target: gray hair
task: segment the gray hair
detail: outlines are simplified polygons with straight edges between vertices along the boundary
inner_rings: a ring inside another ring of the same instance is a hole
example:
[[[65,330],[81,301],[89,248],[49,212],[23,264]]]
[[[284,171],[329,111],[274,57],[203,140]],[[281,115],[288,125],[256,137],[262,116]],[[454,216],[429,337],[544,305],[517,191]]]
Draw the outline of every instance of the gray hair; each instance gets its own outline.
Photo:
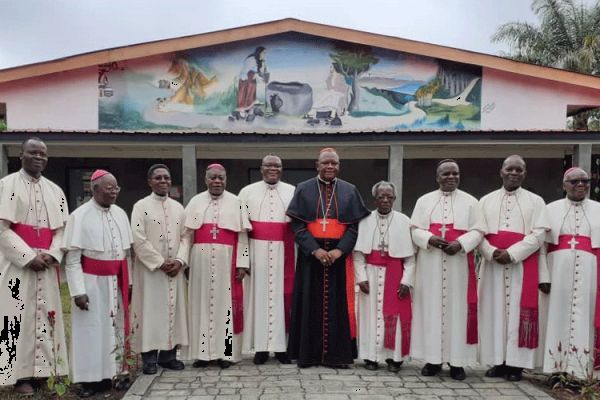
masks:
[[[378,182],[372,187],[372,195],[375,199],[378,190],[382,188],[391,188],[393,192],[394,196],[396,196],[396,187],[393,183],[386,181],[383,180]]]

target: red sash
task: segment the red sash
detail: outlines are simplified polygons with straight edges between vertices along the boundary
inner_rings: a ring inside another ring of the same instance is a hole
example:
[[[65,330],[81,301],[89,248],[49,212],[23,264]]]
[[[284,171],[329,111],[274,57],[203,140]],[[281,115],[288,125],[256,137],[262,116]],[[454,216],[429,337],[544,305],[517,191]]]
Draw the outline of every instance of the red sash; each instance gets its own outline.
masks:
[[[238,233],[224,228],[217,228],[219,231],[214,239],[211,231],[215,225],[204,223],[199,229],[195,230],[194,239],[194,244],[199,244],[203,243],[210,244],[219,244],[233,246],[231,265],[231,292],[232,300],[233,334],[240,334],[243,330],[243,287],[242,282],[237,282],[236,278],[237,256]]]
[[[294,263],[294,235],[290,224],[286,222],[273,222],[251,221],[253,229],[249,234],[250,238],[255,240],[276,241],[283,241],[284,247],[284,311],[286,332],[289,331],[291,316],[291,308],[294,283],[294,276],[295,272]]]
[[[467,322],[466,331],[467,329],[466,340],[467,344],[478,344],[478,338],[477,295],[477,279],[475,269],[475,265],[473,252],[467,253],[468,267],[468,277],[467,300],[468,311],[467,316]],[[448,241],[454,241],[468,231],[462,230],[454,229],[453,224],[446,225],[445,239]],[[442,236],[441,229],[443,225],[436,223],[430,225],[429,231],[437,236]]]
[[[11,229],[30,247],[36,249],[41,249],[48,250],[51,245],[53,237],[53,233],[51,229],[47,228],[37,228],[33,226],[19,223],[11,223]]]
[[[534,349],[538,347],[539,339],[538,289],[539,279],[539,252],[536,251],[523,261],[523,276],[520,305],[519,335],[518,346],[522,348]],[[487,234],[486,238],[490,244],[499,249],[505,250],[514,244],[522,241],[525,235],[520,233],[507,231],[498,231],[498,234]]]
[[[597,266],[596,298],[596,304],[594,320],[595,333],[594,354],[594,369],[596,370],[600,369],[600,248],[592,248],[591,238],[586,236],[576,235],[559,235],[559,244],[548,244],[548,253],[560,250],[566,250],[571,249],[571,240],[574,238],[578,243],[574,245],[574,249],[588,252],[596,256]]]
[[[19,223],[11,223],[11,228],[27,245],[33,249],[38,249],[49,250],[52,243],[53,237],[53,231],[48,228],[37,228],[33,226]],[[56,268],[57,280],[60,287],[60,265]]]
[[[401,299],[398,296],[398,288],[403,276],[403,259],[390,257],[387,251],[383,256],[378,250],[366,255],[366,263],[374,266],[386,268],[386,273],[384,286],[383,313],[385,326],[384,341],[384,347],[390,349],[394,349],[396,333],[397,320],[400,316],[400,320],[402,339],[402,347],[401,351],[403,356],[408,355],[410,347],[410,337],[412,317],[411,300],[410,294]]]
[[[81,261],[83,273],[99,276],[117,276],[118,280],[118,285],[121,291],[121,297],[123,305],[124,321],[124,338],[127,351],[129,347],[130,322],[129,319],[129,281],[127,259],[117,260],[99,260],[83,256],[82,257]],[[124,364],[122,365],[126,366],[126,360],[123,360]]]
[[[340,239],[344,234],[346,229],[346,225],[341,223],[336,219],[329,219],[329,218],[325,220],[321,219],[317,219],[314,221],[307,224],[307,228],[313,237],[319,239]],[[325,226],[325,231],[323,231],[323,226]]]

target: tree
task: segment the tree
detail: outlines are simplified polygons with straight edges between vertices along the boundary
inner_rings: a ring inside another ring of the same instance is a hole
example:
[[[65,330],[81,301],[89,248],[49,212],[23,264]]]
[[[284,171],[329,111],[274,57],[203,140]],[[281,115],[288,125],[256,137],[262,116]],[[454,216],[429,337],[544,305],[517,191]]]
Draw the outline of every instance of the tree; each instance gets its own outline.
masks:
[[[567,0],[532,0],[532,9],[540,20],[539,26],[521,22],[512,22],[501,25],[493,36],[491,41],[507,43],[511,48],[512,53],[507,56],[516,60],[535,64],[571,70],[576,72],[595,75],[600,75],[600,1],[589,7],[584,5],[581,1]],[[586,111],[573,116],[576,120],[575,125],[587,125],[588,118],[596,112],[592,111]]]
[[[371,66],[377,63],[380,60],[372,54],[372,48],[368,46],[361,46],[340,42],[335,45],[334,52],[329,54],[332,61],[333,66],[337,72],[342,74],[345,78],[349,80],[352,88],[351,99],[348,106],[348,112],[358,111],[359,105],[359,96],[358,79],[361,75],[369,70]]]

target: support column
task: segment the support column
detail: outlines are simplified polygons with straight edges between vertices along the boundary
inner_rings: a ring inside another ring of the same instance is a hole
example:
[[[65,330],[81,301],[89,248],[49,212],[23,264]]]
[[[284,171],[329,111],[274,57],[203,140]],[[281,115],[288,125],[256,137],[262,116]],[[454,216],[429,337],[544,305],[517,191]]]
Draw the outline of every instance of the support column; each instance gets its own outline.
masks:
[[[8,175],[8,157],[7,146],[2,144],[0,144],[0,179]]]
[[[183,197],[183,202],[184,206],[188,204],[192,197],[197,194],[197,178],[196,155],[196,145],[182,145],[182,175]]]
[[[396,186],[396,199],[394,205],[394,209],[398,211],[402,211],[403,166],[404,152],[404,145],[389,145],[388,168],[388,181],[392,183]]]
[[[592,152],[592,143],[576,144],[573,150],[572,166],[577,166],[585,170],[589,174],[591,174]]]

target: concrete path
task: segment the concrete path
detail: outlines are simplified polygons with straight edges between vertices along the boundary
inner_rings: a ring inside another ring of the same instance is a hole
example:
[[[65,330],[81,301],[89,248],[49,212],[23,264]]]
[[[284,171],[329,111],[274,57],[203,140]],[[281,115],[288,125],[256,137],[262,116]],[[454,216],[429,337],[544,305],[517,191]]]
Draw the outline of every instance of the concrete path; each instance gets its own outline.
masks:
[[[245,360],[223,371],[214,364],[204,369],[194,369],[188,362],[184,371],[177,372],[162,370],[155,376],[140,376],[136,381],[123,400],[159,399],[176,400],[203,400],[216,399],[221,400],[236,399],[241,400],[250,399],[273,400],[277,399],[292,400],[379,400],[399,398],[404,399],[495,399],[499,400],[536,399],[552,399],[549,395],[525,379],[521,382],[515,383],[507,382],[502,379],[483,377],[485,369],[467,369],[467,380],[461,382],[452,380],[449,376],[447,367],[438,377],[421,377],[420,372],[421,364],[410,363],[397,374],[390,373],[382,365],[378,371],[366,371],[360,363],[347,370],[338,370],[321,367],[299,369],[294,365],[281,365],[271,359],[266,365],[255,366],[250,358]]]

